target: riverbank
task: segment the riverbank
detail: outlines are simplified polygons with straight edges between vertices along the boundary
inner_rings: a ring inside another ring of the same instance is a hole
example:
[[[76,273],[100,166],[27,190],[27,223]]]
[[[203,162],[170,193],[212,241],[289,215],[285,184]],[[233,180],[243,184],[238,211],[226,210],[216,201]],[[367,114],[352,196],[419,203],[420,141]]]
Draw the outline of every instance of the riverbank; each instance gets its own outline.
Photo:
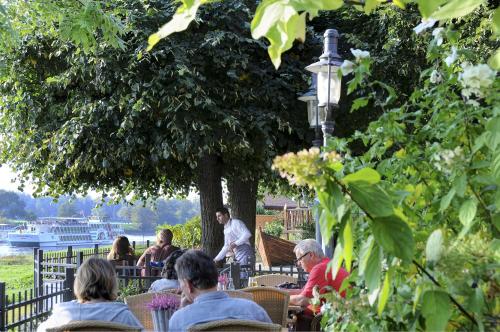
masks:
[[[32,255],[17,255],[13,256],[5,256],[0,259],[0,281],[5,282],[6,284],[6,291],[8,295],[15,293],[28,291],[33,288],[33,259]]]

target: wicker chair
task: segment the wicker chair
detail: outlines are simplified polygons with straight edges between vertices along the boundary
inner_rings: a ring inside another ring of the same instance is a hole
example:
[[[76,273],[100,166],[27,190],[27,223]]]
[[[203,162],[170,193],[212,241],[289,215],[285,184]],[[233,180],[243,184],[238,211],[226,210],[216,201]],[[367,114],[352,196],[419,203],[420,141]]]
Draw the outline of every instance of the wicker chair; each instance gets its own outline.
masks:
[[[224,292],[233,298],[241,298],[251,300],[253,301],[253,294],[246,292],[238,290],[225,290]]]
[[[241,289],[244,291],[253,294],[253,298],[255,302],[265,309],[272,321],[274,323],[282,325],[283,327],[287,327],[287,320],[289,297],[290,299],[289,293],[274,287],[252,287],[250,288]]]
[[[84,320],[82,321],[73,321],[69,323],[61,325],[62,326],[51,328],[47,328],[46,331],[49,332],[55,332],[78,331],[92,331],[96,332],[113,331],[140,332],[141,328],[136,327],[114,322],[97,320]]]
[[[293,283],[297,283],[297,278],[292,276],[280,274],[266,274],[268,275],[263,275],[252,277],[252,281],[257,283],[258,286],[277,286],[281,284],[286,282]]]
[[[311,331],[321,331],[321,321],[323,316],[320,314],[314,317],[311,323]]]
[[[233,331],[238,332],[245,331],[281,331],[282,326],[278,324],[265,323],[256,321],[248,320],[227,319],[225,320],[218,320],[206,323],[193,325],[188,330],[188,332],[209,331]]]
[[[141,323],[146,331],[149,331],[154,329],[152,317],[150,310],[146,309],[146,304],[152,301],[153,297],[162,293],[144,293],[142,294],[125,297],[125,302],[128,306],[130,310],[134,315]],[[175,295],[180,297],[180,295],[171,293]]]

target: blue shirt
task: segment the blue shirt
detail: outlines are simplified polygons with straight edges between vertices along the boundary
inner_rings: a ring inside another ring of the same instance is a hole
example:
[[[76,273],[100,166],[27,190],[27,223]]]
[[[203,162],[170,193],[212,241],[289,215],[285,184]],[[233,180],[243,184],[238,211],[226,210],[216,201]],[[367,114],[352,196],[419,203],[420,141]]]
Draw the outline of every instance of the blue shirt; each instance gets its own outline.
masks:
[[[216,320],[229,319],[241,319],[259,321],[267,323],[272,323],[266,311],[260,306],[254,302],[246,299],[236,298],[232,298],[223,292],[215,291],[202,294],[195,298],[194,303],[183,308],[175,312],[169,320],[169,331],[186,331],[191,325],[204,323]]]

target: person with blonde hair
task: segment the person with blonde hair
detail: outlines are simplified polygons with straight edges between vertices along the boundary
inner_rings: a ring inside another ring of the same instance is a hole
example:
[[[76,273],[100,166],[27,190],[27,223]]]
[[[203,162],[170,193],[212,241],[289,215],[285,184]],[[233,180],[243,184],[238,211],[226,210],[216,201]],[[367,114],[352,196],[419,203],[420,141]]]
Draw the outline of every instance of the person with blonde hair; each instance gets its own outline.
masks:
[[[44,331],[49,328],[57,327],[73,321],[92,320],[106,321],[124,324],[129,326],[143,328],[141,324],[129,309],[127,305],[121,302],[116,302],[118,288],[115,270],[112,264],[103,258],[91,257],[84,261],[77,271],[74,283],[74,294],[77,300],[55,304],[50,317],[38,327],[37,331]]]
[[[129,239],[125,236],[118,236],[113,242],[111,250],[107,256],[108,260],[117,262],[118,264],[123,261],[132,262],[134,259],[134,251],[130,244]]]
[[[173,252],[180,249],[180,248],[172,245],[173,234],[171,230],[167,229],[162,229],[157,235],[156,240],[156,244],[146,249],[137,262],[137,266],[145,267],[145,259],[147,254],[151,254],[151,262],[162,262]],[[160,275],[159,270],[153,270],[151,275],[155,276]]]

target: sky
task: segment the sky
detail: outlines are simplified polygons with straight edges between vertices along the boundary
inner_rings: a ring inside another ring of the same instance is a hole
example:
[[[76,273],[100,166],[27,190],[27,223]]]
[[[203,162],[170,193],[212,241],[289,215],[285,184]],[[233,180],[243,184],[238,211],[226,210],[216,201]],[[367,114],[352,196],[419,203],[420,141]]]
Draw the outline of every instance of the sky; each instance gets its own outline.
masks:
[[[17,191],[18,183],[12,183],[13,178],[14,180],[15,174],[8,166],[2,165],[0,168],[0,189],[3,189],[9,191]],[[26,193],[30,193],[32,192],[31,188],[26,187],[24,191]]]

